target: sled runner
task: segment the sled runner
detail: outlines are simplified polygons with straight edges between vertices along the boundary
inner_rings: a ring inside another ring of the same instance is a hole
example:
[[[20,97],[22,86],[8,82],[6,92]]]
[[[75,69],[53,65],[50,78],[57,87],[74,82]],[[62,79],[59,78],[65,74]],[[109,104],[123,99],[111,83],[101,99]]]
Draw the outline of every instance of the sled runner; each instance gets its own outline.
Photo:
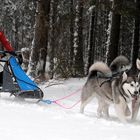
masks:
[[[5,63],[3,67],[2,81],[1,85],[2,87],[0,91],[1,92],[9,92],[16,97],[19,97],[24,99],[28,98],[33,99],[42,99],[43,97],[43,93],[39,87],[38,88],[37,84],[32,81],[26,74],[22,69],[18,62],[18,60],[15,56],[11,55],[8,60],[5,60],[1,59],[0,61]],[[10,54],[12,52],[5,51],[1,51],[0,54],[2,53],[4,54],[8,53]]]

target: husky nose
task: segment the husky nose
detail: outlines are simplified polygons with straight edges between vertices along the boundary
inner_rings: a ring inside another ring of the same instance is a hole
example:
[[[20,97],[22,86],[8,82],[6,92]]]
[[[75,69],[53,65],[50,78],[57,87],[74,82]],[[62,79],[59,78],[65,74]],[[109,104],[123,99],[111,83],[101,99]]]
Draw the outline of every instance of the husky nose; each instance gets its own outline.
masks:
[[[138,95],[138,91],[135,91],[134,94],[137,95]]]

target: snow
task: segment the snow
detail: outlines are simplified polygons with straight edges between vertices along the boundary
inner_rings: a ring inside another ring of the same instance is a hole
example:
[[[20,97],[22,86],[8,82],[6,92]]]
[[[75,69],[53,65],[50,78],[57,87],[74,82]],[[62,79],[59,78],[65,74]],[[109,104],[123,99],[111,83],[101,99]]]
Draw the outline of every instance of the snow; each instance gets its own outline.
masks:
[[[29,102],[19,102],[14,100],[14,97],[9,97],[8,93],[2,93],[0,101],[0,138],[3,140],[36,140],[91,140],[131,140],[133,139],[138,140],[140,135],[140,118],[139,120],[140,115],[138,115],[138,119],[134,123],[130,122],[126,124],[122,124],[117,118],[114,112],[113,106],[111,106],[110,111],[110,119],[100,118],[97,117],[96,112],[97,106],[97,102],[95,98],[86,108],[84,114],[80,114],[79,111],[80,104],[76,105],[73,109],[64,109],[55,104],[48,105],[43,103],[36,104]],[[81,79],[69,79],[65,81],[61,84],[50,86],[46,88],[47,84],[40,85],[40,88],[44,91],[45,95],[44,99],[56,100],[73,93],[82,87],[86,80],[86,78]],[[77,92],[76,94],[66,99],[59,101],[59,103],[67,107],[71,106],[77,102],[80,98],[80,92]]]
[[[89,7],[88,12],[90,13],[94,10],[96,6],[94,5],[93,5]]]
[[[22,48],[21,51],[22,52],[30,51],[30,49],[26,47],[24,48]],[[25,27],[25,26],[24,25],[24,27]]]

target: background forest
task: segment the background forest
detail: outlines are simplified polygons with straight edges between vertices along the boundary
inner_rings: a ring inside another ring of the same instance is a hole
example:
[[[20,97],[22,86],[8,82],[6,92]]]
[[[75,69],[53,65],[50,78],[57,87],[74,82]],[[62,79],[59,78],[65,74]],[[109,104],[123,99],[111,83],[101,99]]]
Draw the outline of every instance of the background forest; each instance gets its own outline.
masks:
[[[11,44],[16,51],[21,51],[24,56],[23,61],[24,69],[31,75],[35,77],[40,76],[45,77],[45,73],[47,72],[50,78],[59,77],[82,77],[87,75],[89,66],[97,60],[101,60],[109,64],[115,57],[121,54],[126,56],[131,60],[134,71],[136,69],[135,62],[139,56],[140,34],[140,4],[139,0],[29,0],[0,0],[0,28],[5,34]]]

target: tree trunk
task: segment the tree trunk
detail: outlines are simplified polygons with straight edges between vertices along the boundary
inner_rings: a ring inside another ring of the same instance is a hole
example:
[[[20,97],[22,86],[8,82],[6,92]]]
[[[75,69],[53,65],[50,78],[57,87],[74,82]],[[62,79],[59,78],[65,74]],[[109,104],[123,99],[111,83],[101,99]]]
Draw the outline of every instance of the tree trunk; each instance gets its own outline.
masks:
[[[122,0],[114,0],[113,5],[113,9],[114,9],[112,13],[110,14],[112,14],[111,21],[111,26],[110,33],[108,38],[108,42],[107,46],[108,44],[107,48],[108,46],[107,55],[107,64],[110,65],[110,64],[113,60],[114,58],[118,56],[118,49],[119,51],[118,46],[119,42],[120,28],[121,15],[117,12],[117,7],[118,9],[121,3],[120,1]]]
[[[140,43],[139,44],[140,40],[140,16],[138,12],[135,17],[134,32],[133,49],[132,47],[132,70],[134,74],[137,70],[136,63],[136,59],[138,58]],[[139,0],[136,1],[136,6],[137,10],[140,10],[140,4]]]
[[[70,0],[70,15],[71,13],[70,18],[70,63],[69,67],[70,69],[71,75],[73,75],[72,69],[73,65],[74,53],[74,47],[73,49],[74,43],[74,7],[73,0]]]
[[[88,74],[88,71],[89,67],[93,64],[94,60],[95,45],[95,36],[94,32],[95,28],[95,22],[94,24],[95,20],[95,10],[94,5],[92,5],[90,21],[89,37],[88,50],[88,55],[89,53],[88,57],[88,61],[87,72]]]
[[[55,53],[56,43],[55,38],[56,40],[55,29],[56,28],[55,25],[57,19],[56,15],[57,11],[58,0],[57,1],[53,0],[51,0],[50,5],[50,25],[49,38],[49,42],[50,46],[49,51],[50,49],[49,53],[50,65],[50,69],[49,74],[51,79],[53,78],[54,74],[54,66],[55,68],[54,63],[54,59]]]
[[[48,33],[49,23],[48,24],[49,20],[50,3],[50,0],[38,0],[37,9],[37,13],[35,21],[35,26],[34,37],[32,47],[30,59],[28,72],[27,73],[32,76],[36,76],[36,71],[37,65],[39,61],[39,53],[41,53],[40,49],[43,48],[44,48],[45,52],[45,57],[43,53],[44,58],[43,71],[44,73],[45,71],[45,64],[47,52]]]
[[[18,50],[18,39],[19,41],[18,36],[18,21],[16,21],[17,19],[15,17],[15,33],[14,31],[15,35],[15,39],[13,40],[15,40],[14,45],[15,50]]]
[[[76,13],[75,26],[74,41],[74,75],[77,76],[82,76],[84,75],[84,71],[83,56],[83,0],[78,0],[76,8]]]

